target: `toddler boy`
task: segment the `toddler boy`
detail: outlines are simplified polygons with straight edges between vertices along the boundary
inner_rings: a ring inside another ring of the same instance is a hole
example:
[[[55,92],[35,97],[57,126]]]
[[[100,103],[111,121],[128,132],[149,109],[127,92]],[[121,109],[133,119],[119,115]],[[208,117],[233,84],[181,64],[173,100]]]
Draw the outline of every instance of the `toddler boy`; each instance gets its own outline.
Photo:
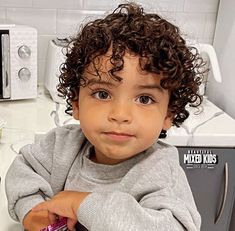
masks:
[[[9,203],[9,211],[12,218],[21,222],[28,231],[37,231],[55,221],[57,216],[68,217],[67,224],[71,231],[76,223],[80,230],[111,231],[177,230],[200,231],[200,218],[185,174],[179,164],[177,149],[158,140],[159,136],[173,125],[178,126],[189,116],[185,108],[187,104],[200,104],[200,97],[197,93],[203,74],[198,71],[202,64],[197,52],[186,46],[185,40],[180,36],[178,28],[156,14],[145,14],[142,8],[134,3],[120,5],[115,11],[104,18],[88,23],[70,43],[66,61],[62,68],[58,90],[66,99],[68,104],[67,112],[72,114],[74,118],[80,121],[80,125],[69,125],[54,129],[37,143],[23,147],[9,169],[6,179],[6,190]]]

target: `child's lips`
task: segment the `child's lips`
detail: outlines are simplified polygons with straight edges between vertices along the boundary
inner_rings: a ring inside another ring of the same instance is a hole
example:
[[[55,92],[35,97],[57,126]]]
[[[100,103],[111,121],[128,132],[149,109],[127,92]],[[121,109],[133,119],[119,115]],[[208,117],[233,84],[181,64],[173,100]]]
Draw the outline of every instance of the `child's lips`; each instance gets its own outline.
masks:
[[[125,141],[129,140],[135,136],[133,135],[128,133],[118,132],[110,131],[112,132],[103,132],[103,134],[104,134],[110,139],[117,141]]]

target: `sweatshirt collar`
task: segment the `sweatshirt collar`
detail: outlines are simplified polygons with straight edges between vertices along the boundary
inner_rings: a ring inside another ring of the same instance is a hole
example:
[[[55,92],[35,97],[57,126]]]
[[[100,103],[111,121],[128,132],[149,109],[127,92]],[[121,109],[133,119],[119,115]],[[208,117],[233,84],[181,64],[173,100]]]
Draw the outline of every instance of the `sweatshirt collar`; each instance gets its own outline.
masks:
[[[144,158],[144,154],[143,152],[129,159],[117,164],[113,165],[109,165],[101,164],[94,162],[90,159],[91,153],[93,152],[94,148],[88,141],[84,148],[81,157],[81,170],[83,174],[90,178],[105,180],[117,180],[123,178],[131,168],[137,164],[140,160]]]

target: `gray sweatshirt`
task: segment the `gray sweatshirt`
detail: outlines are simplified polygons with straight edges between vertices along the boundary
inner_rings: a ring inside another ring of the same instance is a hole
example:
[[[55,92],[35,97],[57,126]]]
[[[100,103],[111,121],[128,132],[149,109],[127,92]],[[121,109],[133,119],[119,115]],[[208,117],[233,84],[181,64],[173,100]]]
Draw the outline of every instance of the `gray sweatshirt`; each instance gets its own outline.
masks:
[[[77,212],[77,219],[88,231],[154,231],[181,231],[185,230],[192,231],[199,231],[201,221],[185,174],[179,164],[177,149],[161,142],[157,142],[147,150],[121,163],[114,165],[105,165],[92,162],[89,158],[90,153],[93,148],[84,136],[78,125],[67,125],[52,130],[37,143],[24,146],[9,168],[6,178],[6,192],[8,200],[9,212],[12,218],[21,222],[26,214],[38,203],[50,198],[60,191],[68,189],[72,190],[92,192],[82,203]]]

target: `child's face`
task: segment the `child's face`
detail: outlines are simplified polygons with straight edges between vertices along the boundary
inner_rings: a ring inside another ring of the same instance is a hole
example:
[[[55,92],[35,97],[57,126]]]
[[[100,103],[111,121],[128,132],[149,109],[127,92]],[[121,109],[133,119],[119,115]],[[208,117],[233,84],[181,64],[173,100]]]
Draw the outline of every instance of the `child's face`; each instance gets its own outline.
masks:
[[[101,67],[100,71],[101,79],[99,83],[99,77],[91,74],[95,72],[91,64],[85,73],[90,83],[87,87],[80,87],[79,100],[73,103],[73,115],[75,119],[79,119],[82,130],[89,141],[94,145],[95,151],[94,160],[99,163],[108,164],[116,164],[136,155],[150,147],[157,139],[162,129],[168,130],[171,125],[171,118],[167,116],[167,112],[169,99],[169,92],[160,87],[160,75],[149,73],[144,73],[140,71],[139,62],[139,57],[131,55],[127,53],[124,58],[124,67],[122,71],[115,73],[119,76],[124,79],[120,82],[111,79],[107,72],[111,67],[108,56],[103,56],[100,62]]]

